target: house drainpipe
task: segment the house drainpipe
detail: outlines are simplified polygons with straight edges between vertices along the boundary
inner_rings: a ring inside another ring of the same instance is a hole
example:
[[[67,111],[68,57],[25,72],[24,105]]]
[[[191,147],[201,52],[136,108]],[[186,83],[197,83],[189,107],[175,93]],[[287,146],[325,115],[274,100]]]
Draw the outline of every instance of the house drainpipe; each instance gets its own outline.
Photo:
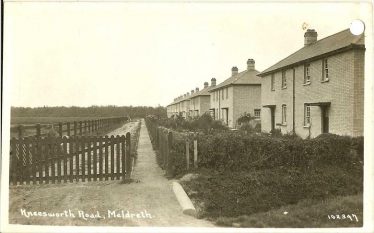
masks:
[[[293,68],[293,90],[292,88],[293,92],[293,99],[292,114],[293,118],[292,116],[293,119],[292,124],[292,131],[294,135],[295,133],[295,68]]]

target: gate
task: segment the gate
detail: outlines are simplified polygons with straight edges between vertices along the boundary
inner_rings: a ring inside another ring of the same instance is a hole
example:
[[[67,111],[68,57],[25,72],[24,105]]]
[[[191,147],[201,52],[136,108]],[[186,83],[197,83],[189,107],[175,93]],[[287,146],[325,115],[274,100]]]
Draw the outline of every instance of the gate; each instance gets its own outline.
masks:
[[[12,138],[10,142],[11,149],[10,158],[10,165],[9,182],[14,185],[21,184],[42,184],[68,182],[107,180],[121,179],[130,178],[132,166],[132,162],[130,154],[131,149],[130,132],[123,136],[103,136],[99,137],[87,136],[59,137],[55,138],[45,137]]]

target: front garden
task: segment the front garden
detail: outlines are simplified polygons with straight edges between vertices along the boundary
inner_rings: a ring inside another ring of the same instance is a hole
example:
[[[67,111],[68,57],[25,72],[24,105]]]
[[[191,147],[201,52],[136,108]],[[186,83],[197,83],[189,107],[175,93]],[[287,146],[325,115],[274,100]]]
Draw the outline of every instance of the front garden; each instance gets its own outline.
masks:
[[[256,227],[285,227],[284,221],[289,223],[288,227],[303,227],[324,226],[362,226],[363,159],[363,137],[354,138],[329,134],[324,134],[312,139],[302,139],[294,135],[275,135],[260,133],[255,130],[242,130],[234,131],[228,130],[211,120],[202,118],[194,120],[184,124],[195,125],[199,122],[205,127],[196,130],[179,127],[171,127],[167,124],[174,120],[161,120],[150,117],[146,119],[147,125],[168,127],[173,129],[173,144],[170,154],[172,165],[171,175],[176,178],[181,178],[181,183],[198,209],[199,217],[208,218],[220,225],[229,226]],[[198,168],[186,169],[186,157],[185,153],[186,141],[198,140]],[[344,223],[327,219],[330,214],[349,214],[344,211],[357,215],[360,221],[348,221]],[[275,217],[285,208],[291,210],[297,207],[304,211],[301,219],[291,219],[294,215],[289,211],[285,210],[287,216]],[[314,215],[309,217],[308,206],[326,206],[319,213],[320,217]],[[335,203],[341,203],[345,199],[350,200],[351,211]],[[273,218],[269,217],[259,221],[257,216],[264,216],[265,212],[269,215],[275,214]],[[190,173],[196,174],[191,177]]]

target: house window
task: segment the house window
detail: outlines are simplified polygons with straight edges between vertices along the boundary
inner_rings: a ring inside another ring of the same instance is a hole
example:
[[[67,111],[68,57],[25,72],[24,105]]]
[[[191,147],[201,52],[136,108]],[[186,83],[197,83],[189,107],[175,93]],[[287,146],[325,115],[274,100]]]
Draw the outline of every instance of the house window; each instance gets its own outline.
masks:
[[[287,114],[287,107],[284,103],[282,106],[282,124],[286,124],[287,122],[287,118],[286,120]]]
[[[271,74],[271,91],[274,91],[275,90],[274,83],[274,74]]]
[[[285,88],[287,88],[287,84],[286,71],[282,71],[282,86],[283,90]]]
[[[310,64],[305,64],[304,67],[304,84],[309,84],[310,82]]]
[[[221,90],[222,100],[224,99],[224,89]]]
[[[329,79],[329,74],[328,63],[328,59],[323,59],[322,62],[322,81],[328,81]]]
[[[228,100],[228,88],[226,88],[226,97]]]
[[[310,119],[311,121],[310,112],[310,105],[306,104],[304,106],[304,126],[310,126]]]
[[[254,117],[259,118],[260,118],[261,114],[261,109],[254,109]]]

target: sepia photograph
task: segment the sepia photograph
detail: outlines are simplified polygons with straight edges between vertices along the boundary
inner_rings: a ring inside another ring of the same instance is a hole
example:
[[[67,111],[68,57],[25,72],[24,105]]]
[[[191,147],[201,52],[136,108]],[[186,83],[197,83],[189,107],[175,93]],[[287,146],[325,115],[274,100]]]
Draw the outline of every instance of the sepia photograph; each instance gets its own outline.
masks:
[[[373,113],[373,2],[355,1],[337,2],[171,1],[31,1],[13,0],[2,2],[2,83],[1,232],[259,232],[373,232]]]

